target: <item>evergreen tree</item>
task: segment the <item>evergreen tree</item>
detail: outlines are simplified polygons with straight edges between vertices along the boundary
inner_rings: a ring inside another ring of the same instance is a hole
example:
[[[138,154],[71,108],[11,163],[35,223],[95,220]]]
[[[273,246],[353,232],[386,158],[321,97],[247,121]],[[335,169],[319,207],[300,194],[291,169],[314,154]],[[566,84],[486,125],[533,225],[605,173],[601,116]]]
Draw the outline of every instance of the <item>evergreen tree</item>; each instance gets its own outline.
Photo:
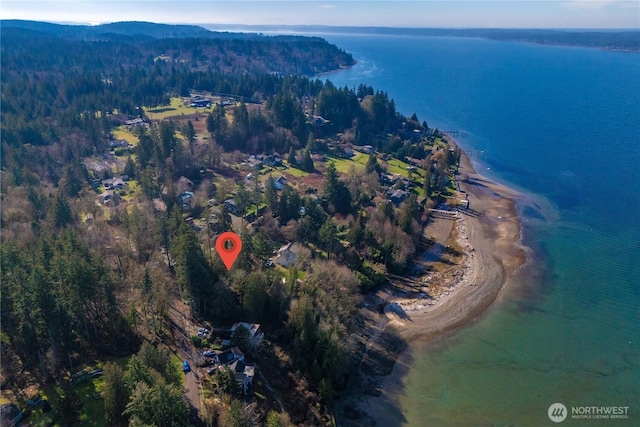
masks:
[[[122,415],[127,405],[129,398],[129,391],[127,387],[124,372],[117,364],[110,362],[104,366],[104,387],[102,393],[104,401],[105,411],[105,417],[108,423],[115,426],[124,425],[127,419]]]
[[[327,166],[324,185],[324,196],[328,204],[329,210],[338,213],[346,214],[350,212],[352,199],[349,190],[346,185],[338,179],[337,171],[333,162],[329,162]]]
[[[425,170],[425,176],[423,186],[423,188],[425,192],[426,197],[429,198],[431,194],[432,188],[432,175],[433,169],[432,165],[430,161],[427,161],[427,166]]]
[[[295,156],[295,151],[293,147],[291,147],[288,154],[287,161],[288,162],[290,166],[296,166],[297,162]]]
[[[305,149],[312,153],[316,153],[318,150],[318,145],[315,138],[311,133],[308,137]]]
[[[183,127],[182,132],[188,144],[191,155],[195,154],[194,153],[194,145],[196,138],[196,133],[193,124],[190,119],[188,120],[186,125]]]
[[[252,197],[243,182],[241,182],[238,187],[237,192],[235,199],[236,208],[239,215],[243,216],[250,205]]]
[[[127,160],[127,162],[123,171],[124,176],[125,175],[131,179],[135,179],[136,175],[135,168],[135,164],[131,156],[129,156]]]
[[[57,228],[60,228],[70,224],[73,222],[73,215],[70,207],[67,200],[63,195],[59,193],[56,197],[54,202],[52,206],[52,213],[54,226]]]
[[[329,256],[334,253],[338,243],[337,236],[337,229],[332,219],[329,216],[322,226],[319,231],[318,238],[322,245],[323,249],[327,252]]]
[[[213,134],[216,128],[215,123],[215,119],[212,113],[210,113],[207,115],[206,122],[206,127],[208,132],[212,134]]]
[[[304,151],[301,164],[301,169],[307,172],[313,172],[315,168],[314,165],[313,161],[311,158],[310,153],[308,150],[304,150]]]
[[[75,424],[79,419],[82,410],[83,404],[81,400],[78,396],[72,384],[70,383],[65,383],[61,388],[61,392],[60,394],[54,403],[56,411],[61,418],[64,424],[70,426]]]
[[[278,216],[279,214],[278,198],[277,191],[275,187],[275,181],[271,174],[265,181],[265,193],[264,191],[265,202],[267,205],[273,216]]]
[[[380,167],[377,161],[377,156],[373,153],[372,152],[369,156],[367,163],[365,167],[365,172],[367,173],[371,173],[375,171],[379,171]]]

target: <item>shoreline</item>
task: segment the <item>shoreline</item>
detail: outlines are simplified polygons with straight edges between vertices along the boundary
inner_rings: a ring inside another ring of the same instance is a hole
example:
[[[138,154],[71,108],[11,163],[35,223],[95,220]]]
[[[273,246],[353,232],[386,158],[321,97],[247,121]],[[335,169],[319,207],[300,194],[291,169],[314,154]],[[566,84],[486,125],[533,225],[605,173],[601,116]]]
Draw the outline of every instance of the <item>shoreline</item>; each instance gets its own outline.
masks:
[[[523,198],[522,194],[510,188],[492,181],[477,173],[466,153],[463,153],[457,181],[468,196],[471,209],[480,215],[459,214],[453,222],[453,231],[457,243],[463,250],[462,259],[459,266],[460,272],[452,277],[445,277],[438,295],[426,305],[412,298],[394,298],[393,302],[398,303],[410,318],[410,322],[404,322],[392,313],[391,320],[399,335],[410,345],[416,340],[429,341],[472,322],[488,308],[497,298],[507,281],[526,261],[526,249],[522,243],[521,224],[516,207],[517,200]],[[439,218],[435,221],[448,221]]]
[[[387,359],[387,370],[375,369],[373,374],[360,371],[358,391],[345,397],[343,404],[355,405],[363,416],[373,421],[389,420],[393,413],[399,414],[400,408],[391,408],[395,393],[402,391],[402,379],[410,364],[412,351],[477,321],[498,298],[510,279],[527,261],[527,248],[522,243],[522,226],[517,210],[517,203],[524,195],[510,188],[492,181],[477,173],[467,154],[463,150],[457,181],[461,190],[465,191],[470,202],[469,206],[477,215],[458,213],[454,219],[430,219],[424,230],[425,235],[431,233],[440,236],[435,240],[443,246],[453,239],[462,252],[460,261],[446,272],[426,273],[423,280],[425,292],[418,295],[404,293],[389,285],[377,292],[368,299],[370,306],[377,301],[386,301],[384,314],[365,312],[368,322],[363,360],[371,357],[367,353],[374,352]],[[400,349],[387,345],[379,338],[388,334],[397,337],[404,344]],[[452,145],[457,146],[454,140],[448,138]],[[350,425],[345,419],[340,425]]]

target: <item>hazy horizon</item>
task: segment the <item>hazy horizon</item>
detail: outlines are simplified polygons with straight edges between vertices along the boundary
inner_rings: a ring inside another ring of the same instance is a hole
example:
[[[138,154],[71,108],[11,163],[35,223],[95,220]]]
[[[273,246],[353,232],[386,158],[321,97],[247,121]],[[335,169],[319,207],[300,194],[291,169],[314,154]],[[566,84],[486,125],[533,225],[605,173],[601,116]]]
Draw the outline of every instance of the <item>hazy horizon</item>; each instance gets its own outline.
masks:
[[[615,32],[640,31],[640,28],[574,28],[509,27],[469,27],[425,26],[421,27],[411,26],[364,25],[336,25],[314,24],[231,24],[198,22],[194,23],[188,22],[178,22],[172,23],[166,22],[135,20],[126,20],[96,23],[92,23],[73,21],[57,21],[33,19],[31,20],[15,18],[0,18],[4,20],[18,20],[48,23],[51,24],[76,26],[95,26],[119,23],[133,22],[166,25],[184,25],[199,26],[212,31],[218,31],[209,27],[214,26],[220,26],[220,31],[233,31],[234,27],[239,30],[267,28],[275,30],[279,28],[285,29],[304,28],[351,29],[395,29],[400,30],[404,29],[417,30],[540,30],[563,31],[596,31]]]
[[[4,0],[0,4],[0,18],[5,19],[18,19],[70,24],[91,25],[127,21],[140,21],[173,24],[236,26],[246,25],[257,26],[312,26],[410,28],[487,29],[562,29],[627,30],[640,28],[640,2],[621,0],[590,1],[576,0],[527,1],[521,0],[499,1],[474,0],[464,1],[330,1],[303,1],[299,0],[281,1],[186,1],[180,2],[165,0],[151,2],[146,0],[105,2],[93,0],[35,1]]]

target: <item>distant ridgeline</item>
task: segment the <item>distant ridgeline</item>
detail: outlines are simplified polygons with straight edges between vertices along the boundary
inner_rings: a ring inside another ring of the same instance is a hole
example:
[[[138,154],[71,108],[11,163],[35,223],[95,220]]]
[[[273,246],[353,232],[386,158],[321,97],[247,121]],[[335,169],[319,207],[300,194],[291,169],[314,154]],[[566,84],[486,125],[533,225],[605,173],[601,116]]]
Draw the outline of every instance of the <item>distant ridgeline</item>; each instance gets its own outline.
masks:
[[[224,26],[217,25],[218,28],[227,28],[244,29],[248,31],[258,31],[289,30],[304,33],[332,33],[355,34],[400,35],[443,37],[476,37],[502,41],[514,41],[544,44],[592,47],[614,50],[640,51],[640,30],[592,30],[588,29],[580,30],[540,29],[472,29],[422,28],[357,27],[337,26],[249,26]]]
[[[170,25],[145,22],[121,22],[96,26],[74,25],[61,25],[42,22],[15,20],[1,20],[0,24],[2,41],[2,66],[23,71],[40,71],[53,69],[66,72],[67,67],[81,64],[84,71],[95,69],[106,71],[122,67],[147,65],[156,61],[162,61],[175,66],[183,65],[191,68],[227,72],[291,74],[310,76],[352,65],[354,61],[351,55],[318,37],[290,36],[265,36],[253,33],[214,32],[198,26],[186,25]]]

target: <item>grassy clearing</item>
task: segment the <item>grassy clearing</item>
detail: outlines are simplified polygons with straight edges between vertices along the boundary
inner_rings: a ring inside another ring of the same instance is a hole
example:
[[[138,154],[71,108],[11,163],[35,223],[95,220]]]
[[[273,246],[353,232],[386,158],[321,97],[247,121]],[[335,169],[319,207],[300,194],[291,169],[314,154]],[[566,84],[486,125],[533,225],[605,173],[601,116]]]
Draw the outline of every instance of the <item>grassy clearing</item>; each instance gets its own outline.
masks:
[[[366,154],[360,153],[350,159],[346,159],[333,157],[327,157],[327,161],[330,161],[334,163],[337,171],[344,174],[348,173],[348,172],[352,166],[358,170],[364,170],[368,157]],[[364,162],[362,161],[364,157]]]
[[[137,146],[139,142],[138,138],[132,133],[124,126],[119,126],[111,131],[111,133],[115,139],[124,140],[133,145]]]
[[[353,162],[358,163],[364,166],[366,166],[367,163],[369,158],[369,155],[364,153],[357,152],[351,159]]]
[[[78,385],[75,390],[83,405],[79,423],[83,426],[102,427],[107,427],[107,423],[104,415],[104,402],[100,394],[104,387],[104,380],[101,378],[95,378]],[[33,409],[28,419],[31,426],[36,427],[41,427],[50,426],[55,416],[55,402],[60,394],[60,388],[56,386],[52,386],[44,389],[39,392],[43,399],[47,400],[53,405],[53,410],[47,413],[42,413],[40,408]],[[61,425],[58,421],[54,426],[59,426]],[[122,359],[126,362],[129,359]],[[119,365],[122,362],[118,361]]]
[[[388,172],[392,174],[398,174],[404,177],[409,178],[409,172],[407,168],[409,164],[404,162],[397,159],[392,159],[387,162],[388,166]],[[413,179],[424,178],[425,174],[425,171],[421,169],[417,169],[412,172]]]
[[[213,106],[209,109],[205,108],[194,108],[187,106],[185,107],[181,98],[172,97],[169,105],[150,107],[143,107],[146,115],[152,120],[162,120],[169,117],[193,115],[197,112],[206,114],[212,111],[215,106]]]
[[[128,180],[127,183],[126,194],[122,198],[123,200],[128,202],[140,199],[141,193],[141,188],[136,180]]]
[[[302,178],[308,176],[309,174],[310,173],[306,172],[294,167],[289,167],[286,171],[286,173],[290,174],[290,175],[298,178]],[[277,176],[273,177],[277,179]]]
[[[426,195],[426,193],[423,187],[419,186],[415,186],[413,189],[413,191],[415,191],[418,196],[425,197]]]

